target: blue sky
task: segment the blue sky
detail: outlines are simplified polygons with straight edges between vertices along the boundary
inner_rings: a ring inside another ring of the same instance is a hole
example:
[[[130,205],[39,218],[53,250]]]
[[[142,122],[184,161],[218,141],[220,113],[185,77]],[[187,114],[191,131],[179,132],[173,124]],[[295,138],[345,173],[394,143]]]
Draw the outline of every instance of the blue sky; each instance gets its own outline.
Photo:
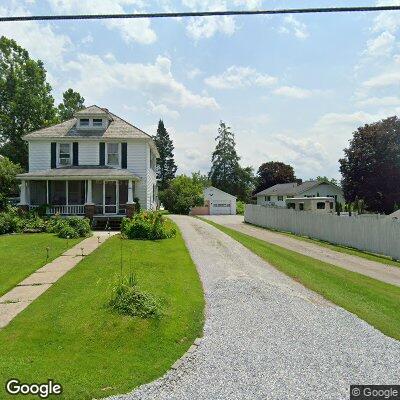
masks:
[[[340,178],[338,162],[355,128],[363,124],[396,114],[400,106],[400,50],[399,46],[400,12],[286,16],[267,16],[124,21],[32,22],[0,24],[0,33],[15,39],[36,58],[43,59],[57,102],[63,91],[71,86],[85,97],[87,105],[96,104],[106,107],[151,134],[155,133],[158,119],[162,117],[174,141],[176,158],[181,174],[196,171],[208,172],[219,121],[224,120],[236,134],[238,152],[244,166],[250,165],[257,169],[262,162],[277,160],[292,164],[298,177],[305,179],[319,175]],[[176,11],[362,5],[400,4],[398,0],[354,1],[170,0],[143,1],[139,0],[0,0],[0,14],[117,13],[147,11]]]

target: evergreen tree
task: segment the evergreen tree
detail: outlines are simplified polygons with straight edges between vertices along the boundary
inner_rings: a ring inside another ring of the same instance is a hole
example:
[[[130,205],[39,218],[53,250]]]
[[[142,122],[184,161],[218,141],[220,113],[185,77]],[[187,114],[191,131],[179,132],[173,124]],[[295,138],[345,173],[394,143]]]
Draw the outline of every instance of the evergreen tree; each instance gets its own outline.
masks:
[[[70,88],[63,93],[63,102],[58,105],[58,113],[60,121],[64,121],[73,118],[75,112],[80,110],[84,108],[84,103],[85,99],[77,92]]]
[[[12,162],[18,163],[26,169],[28,164],[28,157],[27,144],[21,137],[27,133],[50,125],[56,121],[56,110],[54,106],[54,100],[51,94],[51,87],[46,80],[46,72],[41,61],[32,60],[26,50],[21,47],[13,40],[2,36],[0,40],[0,153],[8,157]]]
[[[171,140],[162,120],[160,119],[158,126],[157,133],[154,139],[156,145],[160,156],[157,160],[157,179],[159,183],[159,188],[161,191],[166,189],[169,185],[170,181],[174,178],[176,173],[177,167],[174,160],[174,156],[173,152],[174,148],[172,140]]]
[[[221,121],[218,130],[218,134],[216,138],[217,144],[212,156],[212,164],[209,176],[212,186],[236,196],[241,200],[245,201],[249,200],[253,186],[253,172],[251,167],[243,168],[239,165],[240,158],[236,151],[235,137],[230,127],[227,127],[225,123]]]

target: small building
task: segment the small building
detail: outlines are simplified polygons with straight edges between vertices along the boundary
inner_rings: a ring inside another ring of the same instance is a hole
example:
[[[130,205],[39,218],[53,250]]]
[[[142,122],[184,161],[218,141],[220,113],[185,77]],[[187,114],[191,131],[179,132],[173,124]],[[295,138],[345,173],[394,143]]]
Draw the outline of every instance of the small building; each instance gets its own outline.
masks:
[[[206,202],[209,202],[209,207],[210,215],[236,215],[236,197],[232,195],[214,187],[210,186],[204,190],[204,198]]]
[[[297,211],[309,211],[321,213],[335,213],[335,199],[331,197],[296,197],[294,198],[290,198],[286,199],[286,203],[287,207],[293,209]]]
[[[286,207],[286,199],[297,197],[332,197],[335,201],[344,205],[345,203],[342,189],[338,186],[332,183],[328,182],[314,180],[310,180],[299,184],[295,182],[275,185],[256,194],[258,205],[262,205],[282,207]]]

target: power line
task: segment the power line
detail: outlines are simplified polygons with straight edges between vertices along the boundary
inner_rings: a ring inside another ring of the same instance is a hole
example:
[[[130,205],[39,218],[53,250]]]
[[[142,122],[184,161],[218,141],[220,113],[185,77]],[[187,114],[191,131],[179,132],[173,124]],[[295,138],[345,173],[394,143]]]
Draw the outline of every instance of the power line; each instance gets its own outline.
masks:
[[[42,21],[49,20],[85,20],[108,19],[132,19],[155,18],[174,18],[197,17],[226,16],[266,15],[285,14],[301,14],[324,13],[339,13],[362,12],[395,11],[400,11],[400,6],[367,6],[363,7],[341,7],[319,8],[282,9],[264,10],[227,11],[184,12],[152,13],[118,14],[91,14],[69,15],[46,15],[24,16],[14,16],[0,17],[0,22]]]

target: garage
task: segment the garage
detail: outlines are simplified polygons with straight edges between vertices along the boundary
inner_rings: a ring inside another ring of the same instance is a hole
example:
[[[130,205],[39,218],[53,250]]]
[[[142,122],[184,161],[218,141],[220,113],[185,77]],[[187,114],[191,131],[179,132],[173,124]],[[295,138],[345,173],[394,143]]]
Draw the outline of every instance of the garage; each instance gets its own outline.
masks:
[[[204,190],[204,196],[205,200],[209,205],[210,215],[236,215],[236,197],[232,195],[214,187],[209,187]]]

